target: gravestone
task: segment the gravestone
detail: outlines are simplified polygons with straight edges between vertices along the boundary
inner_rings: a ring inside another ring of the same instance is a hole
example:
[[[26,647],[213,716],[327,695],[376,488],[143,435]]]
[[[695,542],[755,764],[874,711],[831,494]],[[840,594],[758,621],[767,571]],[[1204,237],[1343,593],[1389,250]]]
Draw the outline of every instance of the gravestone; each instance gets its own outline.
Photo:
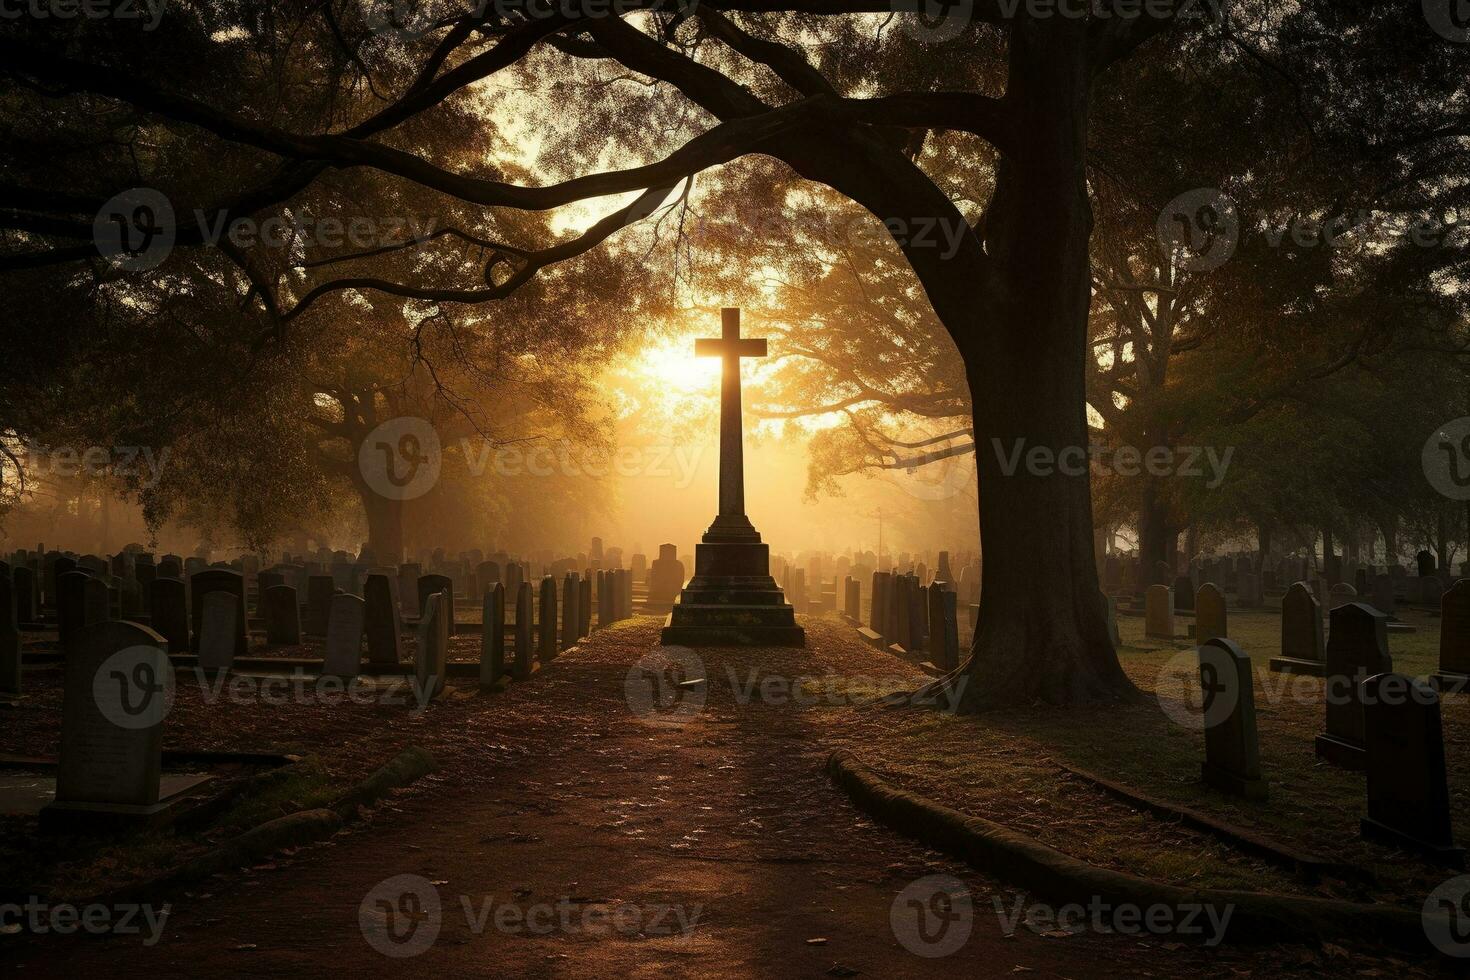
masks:
[[[1323,677],[1326,667],[1323,638],[1323,623],[1320,604],[1303,582],[1296,582],[1287,590],[1282,601],[1281,642],[1281,656],[1271,659],[1270,666],[1271,671]]]
[[[166,553],[159,561],[157,567],[157,576],[176,579],[183,582],[183,570],[182,557]]]
[[[300,609],[295,588],[284,583],[267,587],[263,595],[262,604],[266,629],[266,642],[271,645],[296,645],[301,642]]]
[[[0,693],[17,695],[21,693],[22,667],[20,633],[18,626],[13,584],[9,577],[0,576]]]
[[[479,679],[480,690],[485,691],[498,687],[505,676],[505,589],[503,584],[496,580],[484,594],[482,602],[482,621],[483,625]]]
[[[325,636],[328,628],[332,602],[337,590],[335,580],[329,575],[312,575],[308,577],[306,611],[303,625],[305,634],[309,636]]]
[[[613,601],[610,572],[598,569],[595,579],[596,585],[597,625],[599,629],[608,626],[614,620],[613,607]]]
[[[1174,639],[1175,633],[1173,595],[1168,586],[1160,584],[1149,585],[1145,595],[1145,632],[1148,637],[1157,638]]]
[[[33,569],[18,565],[12,572],[11,578],[16,606],[17,624],[33,624],[40,621],[40,607],[35,573]]]
[[[575,645],[580,637],[578,631],[580,624],[579,606],[580,592],[580,577],[575,573],[569,572],[564,576],[562,598],[561,647],[566,650]]]
[[[1465,849],[1454,846],[1439,697],[1431,687],[1409,676],[1386,673],[1364,679],[1361,686],[1367,786],[1367,816],[1360,821],[1361,836],[1394,848],[1417,853],[1449,867],[1463,869]]]
[[[487,592],[496,584],[500,583],[500,567],[495,561],[482,561],[476,565],[475,574],[476,584],[482,595]]]
[[[1202,767],[1202,777],[1206,783],[1224,792],[1254,800],[1265,799],[1269,793],[1260,769],[1251,662],[1238,645],[1223,636],[1209,637],[1199,648],[1199,673],[1201,685],[1206,757]]]
[[[417,563],[406,563],[399,566],[397,575],[399,584],[398,593],[401,605],[401,614],[404,619],[414,619],[419,617],[421,608],[419,604],[418,580],[422,573],[422,566]]]
[[[654,560],[650,569],[648,580],[648,601],[652,604],[673,604],[684,584],[685,572],[683,564],[678,560],[676,544],[660,544],[659,549],[659,557]]]
[[[1224,594],[1212,583],[1207,582],[1200,587],[1195,604],[1196,611],[1195,642],[1201,645],[1210,640],[1228,638],[1226,602]]]
[[[1176,612],[1189,612],[1195,610],[1195,600],[1193,583],[1189,576],[1179,576],[1174,579],[1173,588]]]
[[[448,597],[444,609],[447,618],[446,623],[450,635],[454,635],[455,631],[454,614],[454,601],[453,582],[448,576],[437,574],[427,574],[419,577],[417,584],[417,590],[420,608],[424,608],[429,594],[442,593]]]
[[[81,627],[64,667],[61,744],[54,801],[41,810],[42,829],[101,830],[146,822],[159,811],[163,723],[172,703],[172,672],[163,637],[146,627],[122,621],[106,621]]]
[[[365,600],[349,593],[342,593],[333,597],[329,619],[322,670],[323,675],[345,678],[354,678],[360,674],[365,615]]]
[[[233,570],[212,568],[195,573],[190,579],[190,594],[191,622],[194,628],[193,647],[197,652],[202,620],[203,597],[210,592],[218,591],[227,592],[237,597],[238,604],[236,620],[236,645],[235,658],[244,657],[247,652],[247,642],[245,608],[245,588],[242,574]]]
[[[528,680],[535,670],[533,639],[533,602],[530,582],[522,581],[517,592],[515,621],[514,678],[518,681]]]
[[[167,651],[171,653],[186,653],[190,647],[190,634],[186,591],[183,581],[170,577],[158,577],[147,586],[147,601],[150,612],[150,627],[165,639]]]
[[[201,607],[201,622],[198,658],[198,668],[207,674],[216,674],[226,672],[232,667],[235,653],[236,615],[236,598],[232,593],[216,591],[204,595]]]
[[[551,662],[557,657],[557,584],[555,579],[550,576],[544,576],[540,584],[539,595],[540,610],[539,631],[538,635],[540,659],[543,664]]]
[[[266,591],[272,587],[286,584],[285,575],[279,571],[268,570],[259,572],[255,577],[256,585],[254,608],[257,616],[264,618],[266,607]]]
[[[1420,578],[1433,576],[1435,572],[1435,560],[1433,554],[1427,550],[1420,550],[1416,555],[1417,573]]]
[[[1264,595],[1260,576],[1252,571],[1245,571],[1238,574],[1237,579],[1237,605],[1243,608],[1258,608],[1264,604]]]
[[[402,660],[401,638],[402,628],[398,605],[392,593],[392,581],[387,574],[376,573],[368,575],[364,586],[365,624],[369,663],[375,666],[398,665]]]
[[[1393,577],[1387,574],[1374,575],[1373,584],[1373,606],[1391,617],[1396,611],[1396,604],[1395,587]]]
[[[1460,579],[1442,595],[1438,670],[1430,676],[1430,682],[1440,691],[1462,692],[1470,683],[1470,579]]]
[[[1363,730],[1363,707],[1360,696],[1362,682],[1373,675],[1392,672],[1392,660],[1387,647],[1387,622],[1384,614],[1362,603],[1349,603],[1331,611],[1329,640],[1326,652],[1326,731],[1315,738],[1316,755],[1334,765],[1357,771],[1362,770],[1366,763]]]
[[[106,586],[86,572],[74,569],[57,574],[56,601],[59,643],[64,654],[69,651],[83,628],[91,622],[100,622],[109,619],[106,608]],[[101,616],[94,618],[100,589],[102,606]]]
[[[1445,587],[1443,581],[1437,576],[1432,575],[1419,577],[1416,586],[1418,603],[1425,606],[1438,607]]]
[[[584,577],[579,580],[578,617],[578,623],[579,639],[590,636],[592,629],[592,591],[593,583],[591,577]]]
[[[450,600],[444,593],[434,592],[425,597],[422,616],[418,627],[415,663],[415,674],[421,698],[426,701],[434,698],[443,692],[447,675],[447,663],[449,636],[445,606]]]
[[[889,572],[873,572],[871,602],[869,612],[869,627],[872,631],[880,636],[884,635],[885,619],[884,611],[887,605],[891,576]]]
[[[930,648],[935,665],[945,671],[953,670],[959,666],[958,615],[957,594],[932,585],[927,591],[929,622]]]

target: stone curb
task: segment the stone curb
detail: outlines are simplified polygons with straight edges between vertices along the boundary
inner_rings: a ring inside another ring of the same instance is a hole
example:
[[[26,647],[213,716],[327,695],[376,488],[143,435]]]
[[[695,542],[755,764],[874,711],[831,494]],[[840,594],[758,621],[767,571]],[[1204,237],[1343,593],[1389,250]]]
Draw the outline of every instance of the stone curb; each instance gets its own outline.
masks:
[[[1308,938],[1378,942],[1419,954],[1434,954],[1421,914],[1396,907],[1280,894],[1179,887],[1091,865],[991,821],[971,816],[889,784],[855,759],[849,751],[837,750],[827,759],[827,775],[866,813],[887,826],[1057,904],[1088,904],[1096,898],[1111,905],[1232,908],[1227,935],[1232,943],[1298,943]]]

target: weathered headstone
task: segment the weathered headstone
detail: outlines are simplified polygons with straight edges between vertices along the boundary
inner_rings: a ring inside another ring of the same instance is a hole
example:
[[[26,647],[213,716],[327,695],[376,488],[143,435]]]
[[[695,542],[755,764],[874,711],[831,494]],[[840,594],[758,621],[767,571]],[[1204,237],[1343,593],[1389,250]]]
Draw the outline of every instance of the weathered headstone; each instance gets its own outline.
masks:
[[[55,798],[40,814],[44,829],[106,830],[120,823],[143,823],[159,809],[163,721],[172,704],[172,671],[161,635],[137,624],[112,620],[81,627],[64,668],[61,744]]]
[[[1439,697],[1431,687],[1406,675],[1386,673],[1367,678],[1361,683],[1368,814],[1360,823],[1361,836],[1388,846],[1414,852],[1456,869],[1464,867],[1464,849],[1454,846]]]
[[[1268,793],[1260,768],[1252,674],[1250,660],[1236,643],[1220,635],[1208,638],[1199,648],[1199,673],[1203,697],[1202,710],[1204,723],[1206,758],[1201,767],[1204,782],[1225,792],[1255,800],[1265,799]]]
[[[563,581],[561,617],[561,649],[568,649],[576,644],[579,638],[580,617],[579,612],[580,588],[580,577],[575,573],[567,572]]]
[[[936,666],[945,671],[955,670],[959,665],[958,616],[957,593],[931,586],[927,592],[930,642],[932,658]]]
[[[591,577],[584,577],[579,580],[578,615],[578,624],[579,638],[591,636],[592,626],[592,591],[593,583]]]
[[[385,573],[368,574],[364,587],[365,623],[369,663],[376,666],[396,665],[402,661],[401,633],[402,627],[398,605],[392,593],[392,581]]]
[[[659,548],[659,557],[654,560],[650,569],[648,581],[648,599],[651,604],[671,604],[678,595],[683,586],[685,578],[685,570],[683,564],[677,559],[677,547],[673,544],[661,544]]]
[[[64,653],[68,652],[84,627],[111,619],[108,607],[107,587],[102,581],[79,569],[75,569],[57,575],[57,614],[59,641]]]
[[[443,593],[448,597],[444,607],[444,612],[447,618],[446,624],[450,635],[455,635],[453,582],[448,576],[437,574],[430,574],[419,576],[417,586],[420,608],[425,606],[428,595],[435,593]]]
[[[550,576],[544,576],[540,584],[539,597],[540,608],[539,629],[538,639],[540,659],[543,664],[551,662],[557,657],[557,584],[555,579]]]
[[[266,629],[266,642],[271,645],[298,645],[301,641],[300,609],[296,589],[289,584],[270,585],[264,592],[262,604]]]
[[[1288,589],[1282,599],[1281,644],[1281,655],[1269,661],[1272,671],[1323,677],[1326,667],[1323,638],[1323,624],[1320,604],[1304,582],[1296,582]]]
[[[1212,583],[1207,582],[1200,587],[1195,604],[1196,619],[1195,634],[1195,642],[1201,645],[1212,639],[1222,639],[1228,637],[1226,602],[1224,594]]]
[[[401,605],[401,614],[404,619],[414,619],[419,617],[421,611],[418,592],[418,580],[422,572],[421,564],[416,563],[408,563],[398,566],[398,594]]]
[[[1145,595],[1145,632],[1148,637],[1157,638],[1174,639],[1175,633],[1173,594],[1167,585],[1155,584],[1149,586]]]
[[[349,593],[341,593],[333,597],[329,619],[322,670],[323,675],[345,678],[357,677],[360,673],[365,619],[365,600]]]
[[[1360,700],[1361,682],[1377,674],[1391,672],[1393,668],[1387,645],[1387,622],[1384,614],[1362,603],[1348,603],[1330,612],[1330,631],[1326,654],[1325,692],[1326,706],[1326,731],[1315,738],[1315,750],[1318,757],[1343,768],[1361,771],[1366,763],[1363,730],[1363,706]]]
[[[533,604],[531,584],[522,580],[517,591],[515,622],[515,657],[513,669],[515,679],[519,681],[528,679],[535,670],[535,653],[533,645]]]
[[[193,574],[189,582],[190,594],[191,620],[194,628],[193,649],[197,650],[202,624],[202,606],[204,596],[210,592],[218,591],[227,592],[236,596],[238,603],[236,622],[236,658],[246,656],[248,646],[246,628],[244,579],[241,573],[226,569],[209,568]]]
[[[426,595],[417,635],[417,646],[415,664],[415,673],[421,697],[426,700],[437,697],[444,690],[447,674],[447,664],[449,637],[445,606],[451,600],[443,593],[435,592]]]
[[[232,667],[235,653],[236,615],[236,598],[232,593],[216,591],[205,594],[202,602],[198,665],[199,669],[208,674],[224,673]]]
[[[505,676],[505,589],[503,584],[496,581],[485,591],[482,602],[482,618],[483,626],[479,680],[480,690],[485,691],[498,687]]]
[[[1420,550],[1416,555],[1417,573],[1420,578],[1433,576],[1435,571],[1435,560],[1433,554],[1427,550]]]
[[[1470,684],[1470,579],[1460,579],[1442,595],[1438,670],[1430,676],[1430,682],[1440,691],[1463,692]]]
[[[147,586],[147,602],[150,613],[150,627],[166,640],[168,653],[180,653],[188,651],[190,646],[190,634],[186,591],[183,581],[170,577],[158,577]]]

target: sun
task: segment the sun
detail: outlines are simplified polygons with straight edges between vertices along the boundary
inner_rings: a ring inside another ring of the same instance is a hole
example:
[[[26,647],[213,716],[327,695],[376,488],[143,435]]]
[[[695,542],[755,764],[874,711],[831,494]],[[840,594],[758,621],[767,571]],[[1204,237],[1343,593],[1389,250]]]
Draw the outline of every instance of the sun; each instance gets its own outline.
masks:
[[[634,370],[651,384],[662,387],[671,394],[686,396],[717,393],[720,374],[720,359],[714,358],[696,357],[694,353],[694,333],[686,337],[682,337],[645,349],[634,362]]]

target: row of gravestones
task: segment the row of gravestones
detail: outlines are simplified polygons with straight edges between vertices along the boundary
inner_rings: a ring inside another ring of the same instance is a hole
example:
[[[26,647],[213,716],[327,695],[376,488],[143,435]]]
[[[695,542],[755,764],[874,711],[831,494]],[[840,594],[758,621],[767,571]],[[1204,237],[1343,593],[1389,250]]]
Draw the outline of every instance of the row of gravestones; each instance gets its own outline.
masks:
[[[868,626],[861,627],[862,590],[860,581],[847,577],[842,587],[844,616],[861,631],[870,644],[910,659],[926,651],[932,664],[939,670],[948,671],[959,667],[958,594],[942,581],[924,585],[917,575],[878,571],[873,573]]]
[[[1333,610],[1324,668],[1325,726],[1314,742],[1316,755],[1331,764],[1366,774],[1367,815],[1360,821],[1361,836],[1455,867],[1463,867],[1464,849],[1455,846],[1452,835],[1439,695],[1434,685],[1395,672],[1387,646],[1387,615],[1363,603],[1347,603]],[[1265,799],[1268,790],[1261,772],[1250,659],[1235,642],[1223,637],[1211,637],[1199,647],[1199,671],[1206,745],[1202,774],[1207,784],[1252,799]],[[1455,602],[1470,602],[1470,581],[1457,582]],[[1463,647],[1465,619],[1461,609],[1458,636],[1460,663],[1468,663]],[[1320,635],[1320,618],[1310,616]],[[1304,593],[1303,602],[1316,600]]]
[[[1242,605],[1258,605],[1262,594],[1277,594],[1278,582],[1314,581],[1319,576],[1314,561],[1302,558],[1270,558],[1258,571],[1255,558],[1245,554],[1228,557],[1195,559],[1190,563],[1188,575],[1179,575],[1169,562],[1154,562],[1146,576],[1139,557],[1110,554],[1101,558],[1099,572],[1103,589],[1110,594],[1141,593],[1150,585],[1177,583],[1186,577],[1194,588],[1206,581],[1216,582],[1225,592],[1243,595]],[[1386,565],[1380,574],[1373,565],[1331,556],[1320,575],[1328,585],[1350,584],[1361,594],[1366,594],[1372,581],[1379,574],[1386,575],[1396,590],[1407,595],[1408,602],[1432,605],[1437,603],[1438,596],[1453,580],[1448,571],[1438,568],[1430,552],[1420,551],[1416,558],[1414,576],[1401,565]]]

